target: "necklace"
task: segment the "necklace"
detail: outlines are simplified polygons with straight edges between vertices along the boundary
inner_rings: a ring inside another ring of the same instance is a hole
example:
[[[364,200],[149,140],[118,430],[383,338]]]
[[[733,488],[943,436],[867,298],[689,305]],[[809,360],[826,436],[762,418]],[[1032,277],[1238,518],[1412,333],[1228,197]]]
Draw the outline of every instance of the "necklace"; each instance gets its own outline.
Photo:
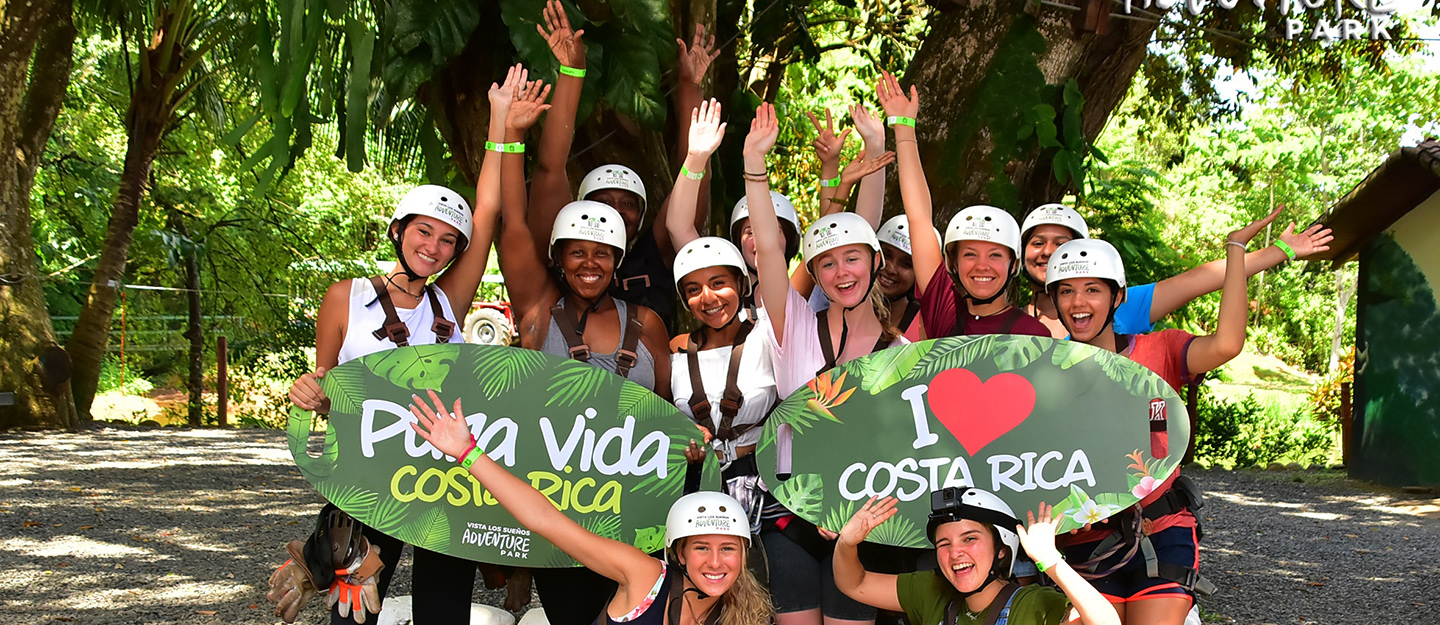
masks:
[[[686,604],[690,609],[693,625],[704,625],[705,620],[710,616],[711,612],[715,609],[719,602],[718,598],[705,612],[703,615],[698,613],[697,609],[690,601],[687,596],[684,600]]]
[[[988,317],[995,316],[1006,312],[1010,310],[1014,306],[1008,305],[1007,306],[998,311],[985,315],[976,315],[972,313],[971,314],[977,321],[983,318]]]
[[[418,294],[409,292],[408,290],[402,287],[393,280],[393,275],[387,275],[386,279],[389,285],[395,288],[418,302],[422,299],[424,291],[424,286],[422,285],[421,293]]]

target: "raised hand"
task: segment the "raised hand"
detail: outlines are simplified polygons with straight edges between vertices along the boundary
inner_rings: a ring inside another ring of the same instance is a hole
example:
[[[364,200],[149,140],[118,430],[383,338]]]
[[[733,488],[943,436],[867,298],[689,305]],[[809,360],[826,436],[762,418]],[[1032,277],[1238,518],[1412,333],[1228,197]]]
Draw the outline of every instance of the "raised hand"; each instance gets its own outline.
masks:
[[[845,545],[854,546],[860,543],[868,536],[871,531],[896,514],[897,499],[893,497],[888,497],[877,502],[876,497],[871,497],[855,514],[839,532],[838,540]]]
[[[882,76],[876,87],[877,98],[887,116],[917,117],[919,105],[918,90],[912,84],[908,97],[893,74],[882,71]]]
[[[883,121],[874,115],[862,104],[857,103],[851,106],[849,110],[853,125],[862,138],[867,149],[874,147],[883,149],[885,138],[885,132]]]
[[[528,72],[520,63],[509,68],[505,81],[499,84],[492,83],[488,93],[488,97],[492,110],[492,115],[501,114],[508,115],[508,111],[514,101],[524,89],[528,79]]]
[[[418,396],[411,396],[414,402],[409,409],[417,421],[410,426],[415,432],[441,452],[458,460],[465,454],[474,443],[474,439],[465,420],[461,406],[461,400],[456,399],[452,410],[446,410],[445,406],[433,390],[428,390],[428,394],[434,408],[427,404]]]
[[[1016,531],[1022,546],[1027,554],[1036,562],[1053,563],[1060,559],[1060,555],[1055,546],[1055,534],[1062,517],[1052,517],[1053,508],[1047,504],[1041,503],[1038,510],[1038,519],[1036,512],[1027,512],[1028,528],[1024,526],[1017,526]]]
[[[825,111],[825,123],[823,127],[813,112],[806,113],[817,132],[817,137],[812,141],[812,145],[822,165],[838,165],[844,144],[853,129],[847,129],[837,136],[835,132],[835,125],[830,111],[827,107]]]
[[[507,130],[523,133],[534,125],[542,113],[549,109],[550,105],[546,103],[551,90],[551,85],[546,84],[541,81],[537,80],[528,82],[524,88],[516,94],[508,112],[505,122]]]
[[[558,61],[564,66],[580,69],[585,68],[585,48],[581,38],[585,30],[573,31],[561,0],[548,0],[543,10],[544,25],[536,24],[537,30],[546,41]]]
[[[319,410],[328,403],[328,398],[318,382],[327,370],[323,367],[319,367],[316,372],[304,374],[294,382],[289,392],[289,397],[292,403],[303,410]]]
[[[1234,231],[1228,235],[1227,240],[1245,244],[1249,243],[1256,235],[1274,220],[1285,207],[1279,204],[1272,212],[1265,216],[1252,222],[1246,226]]]
[[[854,158],[846,165],[841,174],[841,187],[848,188],[859,182],[867,176],[878,171],[894,161],[896,157],[895,151],[887,151],[877,158],[866,159],[863,153]]]
[[[696,23],[692,43],[688,47],[682,39],[677,38],[679,80],[683,83],[687,83],[699,87],[709,67],[718,56],[720,52],[715,46],[715,38],[713,34],[707,36],[703,24]]]
[[[692,110],[692,117],[689,134],[688,147],[688,153],[707,158],[716,151],[724,137],[726,123],[721,121],[721,105],[713,98],[706,102],[702,102],[700,106]]]
[[[1278,236],[1279,240],[1283,241],[1293,249],[1298,260],[1316,253],[1329,250],[1329,244],[1334,238],[1330,228],[1322,224],[1313,224],[1300,233],[1293,233],[1296,224],[1292,223]]]
[[[778,137],[779,129],[774,107],[771,103],[763,103],[756,109],[756,113],[751,125],[751,129],[745,140],[744,153],[762,156],[769,153],[775,144]]]

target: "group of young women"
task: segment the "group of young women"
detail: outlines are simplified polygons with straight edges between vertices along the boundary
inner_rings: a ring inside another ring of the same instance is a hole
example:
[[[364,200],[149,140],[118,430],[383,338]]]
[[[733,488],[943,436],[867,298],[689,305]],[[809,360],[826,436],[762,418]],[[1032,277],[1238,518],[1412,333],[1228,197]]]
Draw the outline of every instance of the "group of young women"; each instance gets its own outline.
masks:
[[[295,382],[290,398],[301,409],[325,410],[326,399],[316,380],[340,362],[405,344],[458,341],[456,312],[470,309],[493,238],[518,322],[519,345],[603,367],[670,399],[703,430],[689,455],[716,454],[723,468],[724,492],[686,494],[671,509],[662,559],[587,532],[474,446],[459,407],[433,395],[413,408],[417,433],[462,464],[521,522],[576,558],[585,568],[534,572],[540,599],[553,625],[606,623],[763,625],[859,625],[875,621],[877,609],[903,612],[914,625],[1009,618],[1014,623],[1182,623],[1193,602],[1193,585],[1147,574],[1144,558],[1094,546],[1118,530],[1106,522],[1056,539],[1049,509],[1028,513],[1028,529],[999,497],[973,488],[934,493],[929,531],[940,568],[891,574],[866,571],[855,549],[868,532],[894,514],[894,500],[869,501],[838,535],[799,518],[768,494],[753,458],[762,423],[777,402],[827,368],[909,341],[958,335],[1019,334],[1068,338],[1125,355],[1149,367],[1177,389],[1239,354],[1245,340],[1247,275],[1326,247],[1328,230],[1285,231],[1274,245],[1247,253],[1248,243],[1276,214],[1229,234],[1225,258],[1153,285],[1130,286],[1117,250],[1091,234],[1078,212],[1057,203],[1036,207],[1021,225],[1006,211],[988,206],[965,207],[938,232],[916,143],[919,94],[885,73],[875,91],[894,136],[895,152],[886,152],[885,124],[859,104],[849,112],[865,148],[841,170],[839,157],[848,133],[811,115],[822,172],[820,217],[803,225],[790,199],[769,189],[767,159],[780,129],[773,105],[761,104],[743,141],[744,197],[734,208],[726,237],[703,236],[711,157],[727,133],[719,103],[702,101],[699,88],[715,46],[699,27],[681,53],[677,108],[684,123],[673,190],[657,204],[635,171],[615,163],[590,171],[572,197],[566,167],[584,73],[583,33],[572,30],[559,3],[550,0],[542,29],[564,70],[552,90],[516,65],[490,92],[489,138],[472,211],[458,193],[436,186],[418,187],[402,199],[389,228],[399,262],[387,276],[338,282],[325,294],[317,325],[317,370]],[[413,581],[415,623],[429,625],[467,619],[476,564],[416,548]],[[1143,500],[1145,533],[1166,570],[1195,571],[1197,522],[1171,478]],[[1197,337],[1176,329],[1147,335],[1155,322],[1195,297],[1219,289],[1223,293],[1215,334]],[[885,165],[896,162],[904,212],[881,225]],[[382,598],[399,557],[401,542],[366,528],[384,563],[377,585]],[[525,181],[524,136],[546,114],[528,189]],[[698,329],[672,337],[668,327],[676,294]],[[332,622],[364,622],[375,615],[369,606],[333,613]],[[764,551],[768,585],[757,582],[751,555]],[[1032,287],[1028,305],[1015,302],[1020,276]],[[1013,586],[1042,572],[1056,585]],[[788,264],[798,252],[803,263],[792,275]],[[853,212],[847,199],[859,184]]]

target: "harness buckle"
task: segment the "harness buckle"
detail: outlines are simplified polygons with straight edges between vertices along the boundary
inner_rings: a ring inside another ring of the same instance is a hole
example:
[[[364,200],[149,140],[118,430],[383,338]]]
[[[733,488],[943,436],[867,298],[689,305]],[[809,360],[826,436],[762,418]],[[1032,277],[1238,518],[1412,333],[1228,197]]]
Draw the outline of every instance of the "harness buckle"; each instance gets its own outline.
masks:
[[[385,336],[397,345],[403,345],[407,340],[410,332],[404,323],[395,323],[393,324],[387,324],[383,329]]]
[[[569,352],[571,358],[583,362],[588,360],[591,354],[588,345],[583,344],[570,347]]]
[[[623,349],[617,351],[616,361],[618,365],[623,367],[627,370],[634,367],[638,362],[638,354],[634,351]]]

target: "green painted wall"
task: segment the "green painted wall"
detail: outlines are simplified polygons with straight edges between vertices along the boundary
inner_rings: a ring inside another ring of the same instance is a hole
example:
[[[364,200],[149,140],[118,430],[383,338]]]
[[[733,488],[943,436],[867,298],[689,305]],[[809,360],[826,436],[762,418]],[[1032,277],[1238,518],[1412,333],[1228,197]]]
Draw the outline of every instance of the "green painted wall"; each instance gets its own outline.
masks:
[[[1361,351],[1357,363],[1352,462],[1349,470],[1353,476],[1393,485],[1440,485],[1440,313],[1433,288],[1440,279],[1440,194],[1413,210],[1384,233],[1369,242],[1361,252],[1356,341]]]

